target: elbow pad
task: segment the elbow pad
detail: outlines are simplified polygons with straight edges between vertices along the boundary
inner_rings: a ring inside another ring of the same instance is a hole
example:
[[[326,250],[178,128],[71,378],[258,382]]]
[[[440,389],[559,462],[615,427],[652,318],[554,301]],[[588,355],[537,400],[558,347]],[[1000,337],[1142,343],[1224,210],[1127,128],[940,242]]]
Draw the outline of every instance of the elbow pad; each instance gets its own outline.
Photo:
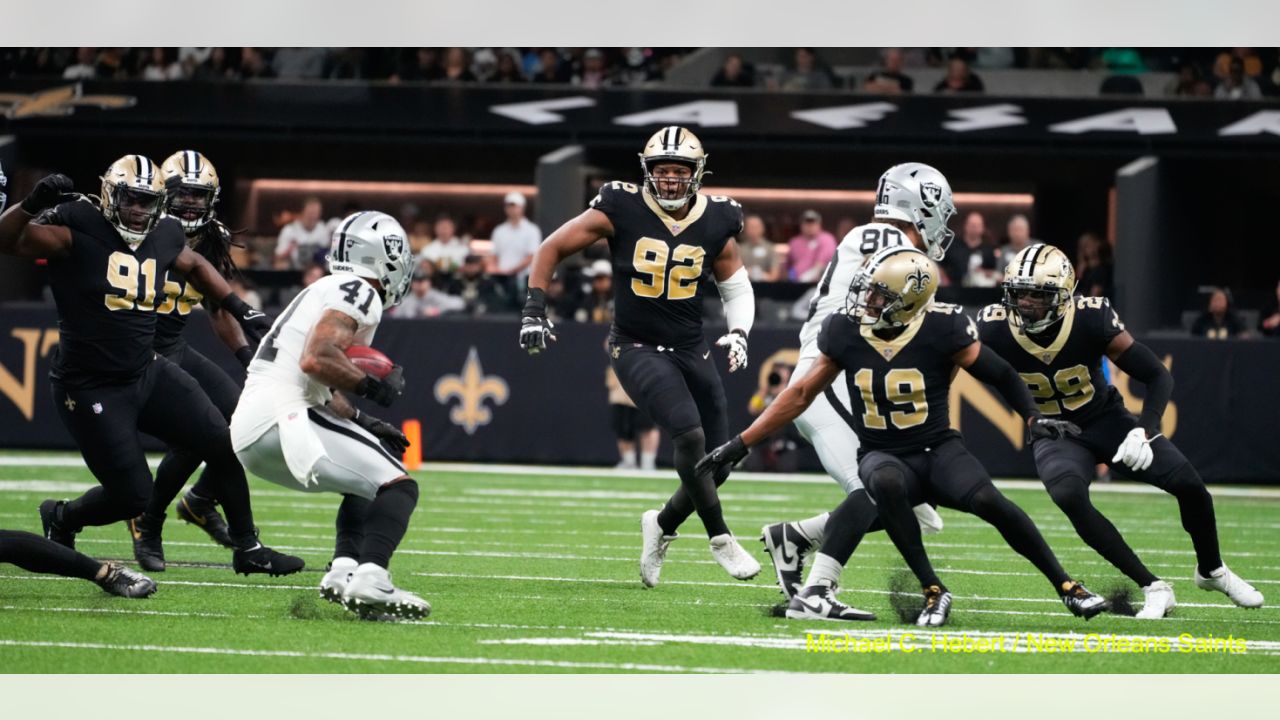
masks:
[[[723,303],[726,320],[730,330],[740,330],[744,335],[750,333],[754,320],[755,308],[754,293],[747,270],[743,266],[727,279],[717,282],[717,287]]]

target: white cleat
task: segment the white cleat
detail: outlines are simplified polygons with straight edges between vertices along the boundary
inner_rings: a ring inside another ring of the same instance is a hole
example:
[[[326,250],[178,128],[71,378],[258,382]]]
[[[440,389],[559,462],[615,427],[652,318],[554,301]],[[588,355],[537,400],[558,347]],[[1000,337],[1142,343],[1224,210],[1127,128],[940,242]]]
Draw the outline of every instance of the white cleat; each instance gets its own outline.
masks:
[[[1137,619],[1160,619],[1166,617],[1176,606],[1175,596],[1172,588],[1166,581],[1158,580],[1142,588],[1145,598],[1144,605],[1136,615]]]
[[[672,541],[676,539],[677,535],[665,535],[657,520],[659,514],[658,510],[649,510],[642,514],[641,520],[642,540],[642,552],[640,562],[640,574],[643,584],[650,589],[658,584],[661,570],[668,549]]]
[[[320,595],[325,599],[333,603],[342,604],[343,600],[343,595],[352,575],[358,567],[358,563],[355,559],[347,557],[334,558],[327,573],[322,578],[319,588]]]
[[[1260,608],[1264,602],[1263,595],[1247,582],[1234,573],[1232,573],[1225,564],[1211,573],[1208,577],[1202,576],[1197,565],[1194,575],[1194,581],[1197,587],[1206,590],[1214,590],[1224,593],[1238,606],[1248,608]]]
[[[361,563],[351,576],[343,595],[343,603],[345,607],[367,619],[419,619],[427,616],[431,610],[430,604],[420,597],[410,592],[402,590],[392,584],[389,572],[384,568],[371,563]]]
[[[759,562],[744,549],[732,534],[725,533],[710,538],[711,553],[717,562],[733,577],[740,580],[748,580],[758,575],[761,569]]]
[[[941,532],[943,528],[943,521],[941,517],[933,507],[927,503],[923,503],[914,507],[913,511],[921,528],[922,534],[928,535],[937,534]]]

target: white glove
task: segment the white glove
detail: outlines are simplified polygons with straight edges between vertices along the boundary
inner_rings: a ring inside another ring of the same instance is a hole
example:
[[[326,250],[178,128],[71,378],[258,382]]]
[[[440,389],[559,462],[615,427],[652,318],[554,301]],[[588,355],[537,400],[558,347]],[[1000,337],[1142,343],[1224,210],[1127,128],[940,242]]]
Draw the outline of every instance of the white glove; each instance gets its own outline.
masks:
[[[1153,460],[1153,452],[1149,444],[1156,438],[1148,439],[1143,428],[1135,427],[1127,435],[1112,459],[1112,463],[1119,462],[1135,471],[1146,470],[1151,464]]]
[[[729,369],[731,373],[748,366],[748,345],[746,335],[739,330],[733,330],[719,338],[716,342],[717,346],[728,348]]]

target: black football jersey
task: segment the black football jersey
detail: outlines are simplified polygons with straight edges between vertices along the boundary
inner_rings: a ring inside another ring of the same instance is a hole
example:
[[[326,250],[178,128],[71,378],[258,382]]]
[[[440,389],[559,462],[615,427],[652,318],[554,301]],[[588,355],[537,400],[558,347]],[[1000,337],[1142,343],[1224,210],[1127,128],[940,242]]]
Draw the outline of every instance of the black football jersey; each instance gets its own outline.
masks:
[[[978,324],[981,342],[989,346],[1016,369],[1027,384],[1042,413],[1047,417],[1065,419],[1081,424],[1113,404],[1123,402],[1118,393],[1103,376],[1101,362],[1110,341],[1125,329],[1106,297],[1075,297],[1060,321],[1041,337],[1023,334],[1021,329],[1012,325],[1006,308],[998,304],[989,305],[980,312]]]
[[[929,309],[919,315],[891,340],[881,339],[843,313],[833,313],[824,321],[817,340],[819,349],[845,371],[851,403],[852,424],[860,442],[860,451],[910,452],[933,446],[959,435],[950,425],[949,392],[957,367],[952,356],[978,340],[976,327],[959,306],[935,302]]]
[[[50,282],[59,315],[60,344],[51,366],[51,377],[66,386],[76,388],[127,383],[137,378],[152,360],[157,304],[164,304],[163,280],[186,243],[182,227],[176,220],[165,219],[135,248],[131,248],[91,200],[82,199],[62,204],[40,216],[40,223],[69,227],[72,237],[70,252],[66,258],[50,258],[48,263]]]
[[[156,308],[157,320],[154,343],[154,348],[160,355],[169,355],[185,346],[183,332],[191,311],[202,302],[203,296],[183,275],[175,270],[170,270],[167,274],[163,287],[163,299]],[[229,242],[229,232],[219,222],[210,222],[201,232],[221,234],[221,238],[210,238],[194,248],[199,252],[201,246],[211,242]],[[212,263],[213,259],[206,254],[205,257]]]
[[[649,194],[633,184],[614,181],[602,187],[590,205],[608,216],[615,230],[609,242],[612,255],[615,316],[610,338],[617,342],[633,342],[684,348],[702,342],[702,291],[705,281],[713,279],[713,265],[729,239],[741,231],[744,216],[740,204],[725,196],[694,195],[688,215],[679,221],[671,218]]]

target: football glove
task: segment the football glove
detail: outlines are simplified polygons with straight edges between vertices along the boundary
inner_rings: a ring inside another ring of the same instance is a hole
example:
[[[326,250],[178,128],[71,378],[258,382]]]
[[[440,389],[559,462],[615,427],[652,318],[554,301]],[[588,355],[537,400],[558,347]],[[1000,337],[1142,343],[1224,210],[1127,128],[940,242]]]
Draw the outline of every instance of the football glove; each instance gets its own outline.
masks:
[[[531,355],[535,355],[546,349],[548,345],[548,340],[555,341],[556,337],[553,332],[554,324],[546,317],[546,296],[543,290],[531,287],[528,291],[527,300],[522,312],[522,323],[519,338],[520,346],[526,350]]]
[[[1153,460],[1153,453],[1150,444],[1154,439],[1159,438],[1160,434],[1148,439],[1145,430],[1141,427],[1134,427],[1126,436],[1112,459],[1112,463],[1118,462],[1135,471],[1141,471],[1149,468]]]
[[[271,330],[272,321],[269,316],[249,305],[232,292],[220,301],[219,306],[234,318],[244,331],[247,340],[252,344],[258,344],[264,335]]]
[[[368,431],[397,453],[402,455],[411,443],[401,430],[392,424],[370,415],[365,414],[357,410],[355,415],[352,419],[355,423]]]
[[[61,174],[52,174],[41,179],[26,198],[21,202],[21,210],[32,217],[44,210],[55,206],[63,200],[63,195],[74,192],[74,182],[68,177]]]
[[[244,368],[248,368],[259,346],[255,343],[245,345],[234,351],[234,355]]]
[[[370,375],[366,375],[357,385],[354,391],[357,395],[370,399],[384,407],[389,407],[403,392],[405,385],[402,366],[395,365],[390,373],[384,378],[380,380]]]
[[[1081,434],[1081,429],[1075,424],[1068,421],[1051,419],[1042,417],[1036,417],[1029,423],[1029,440],[1034,441],[1040,439],[1056,440],[1068,437],[1075,437]]]
[[[733,330],[718,339],[715,345],[727,348],[729,360],[729,369],[731,373],[748,366],[748,346],[746,334],[739,330]]]
[[[748,455],[749,451],[742,439],[741,435],[737,435],[728,442],[716,448],[699,460],[695,467],[695,474],[700,476],[706,474],[716,479],[728,476],[730,470],[739,462]]]

